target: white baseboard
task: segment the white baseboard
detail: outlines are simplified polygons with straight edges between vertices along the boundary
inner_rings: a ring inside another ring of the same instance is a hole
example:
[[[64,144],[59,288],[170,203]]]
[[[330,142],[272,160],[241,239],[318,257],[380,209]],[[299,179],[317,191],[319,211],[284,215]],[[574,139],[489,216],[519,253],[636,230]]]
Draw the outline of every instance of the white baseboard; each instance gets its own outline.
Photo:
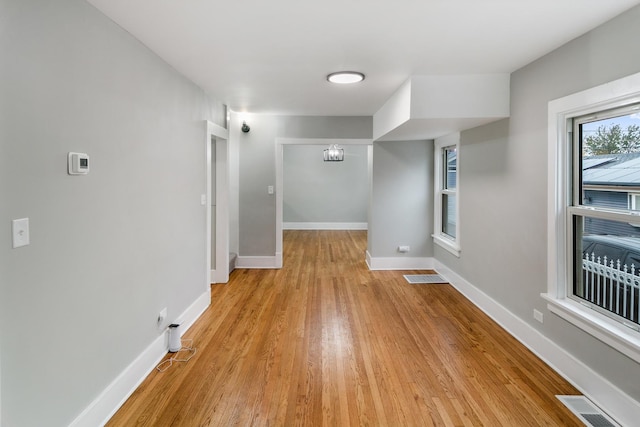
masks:
[[[103,426],[115,413],[156,366],[167,353],[168,349],[168,331],[161,334],[128,366],[118,376],[69,426],[74,427],[88,427]],[[175,322],[181,324],[181,330],[182,334],[191,327],[210,304],[211,298],[210,288],[191,304]]]
[[[435,265],[435,270],[467,298],[514,337],[538,356],[610,416],[622,425],[636,425],[640,411],[640,403],[632,398],[606,379],[601,376],[534,328],[476,287],[444,265],[436,260]]]
[[[283,230],[368,230],[368,223],[364,222],[294,222],[283,222]]]
[[[368,251],[366,251],[366,262],[370,270],[428,270],[434,268],[434,258],[428,257],[372,257]]]
[[[181,325],[181,336],[192,326],[209,306],[211,302],[211,290],[209,286],[207,286],[207,290],[196,299],[174,322]],[[168,334],[167,336],[167,350],[168,348]]]
[[[282,267],[282,254],[280,253],[273,256],[238,256],[236,262],[236,269],[277,269]]]

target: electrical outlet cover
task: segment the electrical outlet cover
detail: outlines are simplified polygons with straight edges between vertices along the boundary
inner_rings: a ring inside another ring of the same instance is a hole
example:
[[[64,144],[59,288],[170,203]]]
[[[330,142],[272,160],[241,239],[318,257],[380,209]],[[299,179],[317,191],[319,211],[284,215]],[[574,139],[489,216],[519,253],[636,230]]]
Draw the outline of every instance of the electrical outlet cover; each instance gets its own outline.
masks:
[[[167,309],[165,306],[160,312],[157,319],[157,323],[158,327],[162,327],[164,324],[167,317]]]

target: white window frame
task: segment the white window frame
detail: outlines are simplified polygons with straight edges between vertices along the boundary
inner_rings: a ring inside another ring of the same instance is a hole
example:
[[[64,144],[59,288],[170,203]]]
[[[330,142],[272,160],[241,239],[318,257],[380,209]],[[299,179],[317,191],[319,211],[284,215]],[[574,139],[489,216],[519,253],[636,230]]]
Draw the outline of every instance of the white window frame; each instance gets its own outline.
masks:
[[[570,298],[572,259],[572,247],[570,217],[569,213],[571,209],[589,209],[585,207],[571,207],[572,181],[571,148],[572,118],[640,102],[640,72],[633,75],[549,102],[548,107],[548,213],[547,232],[548,236],[547,273],[547,293],[543,293],[542,297],[547,300],[549,310],[636,361],[640,363],[640,333]],[[616,213],[606,214],[608,219],[616,219]]]
[[[434,148],[434,232],[432,236],[435,243],[457,257],[459,257],[461,252],[460,239],[460,149],[460,132],[435,139]],[[442,229],[443,220],[442,215],[442,199],[443,194],[447,194],[456,198],[456,236],[455,238],[443,232]],[[445,189],[444,175],[447,167],[443,159],[443,150],[451,147],[455,147],[457,155],[456,168],[456,187],[455,191]]]
[[[640,193],[629,192],[627,196],[628,198],[628,209],[631,210],[635,211],[640,210]]]

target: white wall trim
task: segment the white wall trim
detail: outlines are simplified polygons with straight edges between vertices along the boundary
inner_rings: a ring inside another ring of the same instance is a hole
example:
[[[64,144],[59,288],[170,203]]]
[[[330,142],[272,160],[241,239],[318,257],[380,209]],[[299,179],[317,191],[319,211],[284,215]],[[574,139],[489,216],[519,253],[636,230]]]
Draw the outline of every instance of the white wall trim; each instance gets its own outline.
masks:
[[[69,426],[73,427],[92,427],[105,425],[108,421],[152,371],[167,353],[168,349],[168,329],[164,330],[135,360],[120,373],[112,383],[108,385],[105,389]],[[181,324],[182,334],[192,326],[210,304],[211,298],[210,287],[209,290],[200,295],[175,321]]]
[[[368,230],[368,222],[283,222],[283,230]]]
[[[209,306],[211,303],[211,289],[210,287],[206,292],[202,294],[176,319],[173,322],[181,324],[181,336],[193,325]],[[168,340],[167,342],[167,350],[168,348]]]
[[[370,270],[429,270],[434,268],[434,258],[428,257],[372,257],[368,250],[366,253],[366,262]]]
[[[206,165],[206,251],[207,275],[210,279],[205,285],[208,289],[211,283],[227,283],[229,276],[228,266],[229,262],[229,181],[229,153],[228,142],[229,134],[228,130],[207,120],[205,121],[206,127],[205,155]],[[215,260],[217,269],[211,269],[211,231],[212,227],[211,220],[212,209],[211,205],[213,190],[210,185],[213,171],[216,175],[216,187],[215,191],[216,199],[215,207],[216,213],[216,222],[215,226],[216,236],[215,246],[216,250]],[[215,169],[212,161],[212,145],[215,140]]]
[[[626,326],[621,323],[601,314],[594,310],[585,311],[584,307],[578,302],[568,298],[560,299],[550,297],[546,294],[541,294],[542,298],[548,301],[547,307],[550,311],[566,320],[589,334],[593,336],[632,359],[637,361],[640,350],[640,338],[636,330]]]
[[[433,216],[434,220],[434,233],[432,236],[435,243],[455,256],[459,258],[461,250],[460,225],[460,178],[460,132],[456,132],[451,134],[441,137],[435,139],[434,144],[434,212]],[[455,237],[449,236],[442,231],[443,212],[442,209],[442,198],[445,191],[443,173],[446,168],[442,157],[444,148],[455,146],[457,154],[457,178],[456,187],[452,194],[455,198],[457,207],[455,213],[456,219],[456,224]]]
[[[446,238],[441,235],[433,234],[432,237],[434,243],[453,255],[459,258],[460,256],[461,250],[458,244]],[[435,199],[440,199],[439,197]],[[435,220],[438,222],[440,220]]]
[[[238,256],[236,262],[236,269],[278,269],[282,267],[282,254],[280,253],[273,256]]]
[[[504,329],[544,361],[609,415],[622,425],[635,425],[640,411],[640,402],[635,400],[552,341],[536,329],[508,310],[496,301],[443,264],[436,260],[434,269],[468,299],[495,321]]]
[[[570,244],[574,239],[571,212],[579,213],[581,209],[572,205],[571,195],[572,179],[570,132],[574,118],[586,115],[595,115],[599,112],[627,106],[640,101],[640,72],[548,102],[548,135],[547,226],[547,291],[543,296],[549,303],[548,308],[561,318],[597,338],[636,361],[640,363],[640,337],[636,332],[632,333],[621,323],[612,321],[602,314],[591,308],[572,302],[570,297],[573,280],[573,255]],[[600,216],[608,219],[629,220],[625,214],[618,218],[616,213],[601,213],[593,210],[588,216]]]
[[[621,106],[640,101],[640,72],[632,75],[548,102],[548,137],[547,221],[547,280],[549,297],[561,299],[566,297],[566,290],[564,285],[567,281],[568,259],[565,248],[565,241],[569,238],[566,211],[570,201],[570,183],[566,182],[567,173],[570,167],[570,149],[566,143],[570,129],[568,120],[581,115],[590,114],[600,110],[616,108]]]

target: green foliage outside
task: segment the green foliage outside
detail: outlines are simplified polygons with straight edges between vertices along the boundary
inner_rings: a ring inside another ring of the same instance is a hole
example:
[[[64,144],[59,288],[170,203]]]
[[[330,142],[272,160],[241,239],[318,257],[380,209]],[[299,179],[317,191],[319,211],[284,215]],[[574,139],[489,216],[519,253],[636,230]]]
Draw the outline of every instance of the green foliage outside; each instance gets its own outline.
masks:
[[[604,125],[599,126],[595,134],[584,138],[584,148],[587,155],[616,154],[617,153],[630,153],[640,151],[640,125],[631,125],[624,129],[618,124],[616,124],[608,127]]]

